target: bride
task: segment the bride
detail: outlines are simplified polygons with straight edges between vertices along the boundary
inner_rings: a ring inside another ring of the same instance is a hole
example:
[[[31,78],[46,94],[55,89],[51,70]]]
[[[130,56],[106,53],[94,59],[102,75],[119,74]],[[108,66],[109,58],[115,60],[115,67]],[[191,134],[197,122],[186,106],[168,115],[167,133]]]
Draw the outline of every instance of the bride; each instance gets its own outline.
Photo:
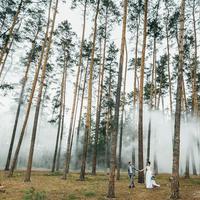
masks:
[[[152,179],[152,175],[151,164],[152,163],[148,162],[146,167],[143,169],[139,171],[144,171],[146,168],[146,174],[145,178],[146,188],[151,189],[149,188],[153,188]]]

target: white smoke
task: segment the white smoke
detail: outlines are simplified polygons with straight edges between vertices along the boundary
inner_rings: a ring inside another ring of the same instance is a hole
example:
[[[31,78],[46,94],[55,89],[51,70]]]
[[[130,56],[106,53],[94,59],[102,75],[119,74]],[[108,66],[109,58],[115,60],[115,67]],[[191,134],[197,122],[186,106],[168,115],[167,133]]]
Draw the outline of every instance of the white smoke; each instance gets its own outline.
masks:
[[[144,110],[144,123],[143,128],[144,140],[143,144],[144,148],[144,163],[146,163],[147,147],[147,140],[149,119],[151,119],[151,141],[150,160],[153,165],[154,155],[156,155],[158,164],[158,168],[159,172],[166,173],[171,173],[172,169],[172,164],[173,150],[172,143],[174,131],[174,117],[170,115],[160,111],[149,111],[146,107]],[[190,160],[190,172],[192,168],[192,152],[194,156],[194,162],[197,168],[198,173],[199,171],[199,162],[200,164],[199,154],[197,146],[197,142],[199,139],[200,132],[199,131],[199,123],[195,119],[190,117],[186,119],[183,117],[181,121],[181,130],[180,137],[181,135],[180,144],[180,171],[182,174],[185,172],[186,156],[189,152]],[[131,113],[128,118],[130,118],[126,121],[125,126],[123,139],[122,162],[127,163],[131,160],[132,156],[132,149],[134,144],[136,151],[136,166],[138,161],[138,154],[137,150],[138,146],[137,132],[138,126],[138,112],[135,112],[135,118],[132,110]],[[135,139],[133,144],[133,135]]]

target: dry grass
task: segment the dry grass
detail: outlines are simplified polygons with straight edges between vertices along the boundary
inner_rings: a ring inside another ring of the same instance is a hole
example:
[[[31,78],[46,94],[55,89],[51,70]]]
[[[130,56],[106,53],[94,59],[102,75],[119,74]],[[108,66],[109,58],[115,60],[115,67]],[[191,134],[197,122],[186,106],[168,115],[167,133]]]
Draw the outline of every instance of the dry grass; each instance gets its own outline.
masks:
[[[23,180],[24,176],[24,172],[16,172],[13,178],[7,178],[4,172],[0,172],[0,183],[5,186],[6,192],[4,193],[0,193],[0,200],[6,199],[7,200],[79,200],[83,200],[87,199],[92,200],[101,200],[106,199],[107,186],[108,182],[108,177],[103,174],[99,174],[96,176],[87,175],[86,181],[82,182],[78,180],[79,176],[78,174],[70,174],[67,181],[61,179],[61,175],[57,174],[51,174],[47,172],[33,172],[32,174],[31,183],[24,183]],[[169,199],[170,192],[170,188],[169,175],[161,175],[157,176],[157,182],[161,184],[161,188],[150,190],[145,189],[144,184],[136,184],[136,189],[129,189],[128,186],[129,181],[125,172],[121,178],[121,180],[116,182],[116,199],[123,200],[162,200]],[[194,177],[186,181],[183,177],[180,182],[181,188],[181,194],[182,200],[200,200],[200,177]]]

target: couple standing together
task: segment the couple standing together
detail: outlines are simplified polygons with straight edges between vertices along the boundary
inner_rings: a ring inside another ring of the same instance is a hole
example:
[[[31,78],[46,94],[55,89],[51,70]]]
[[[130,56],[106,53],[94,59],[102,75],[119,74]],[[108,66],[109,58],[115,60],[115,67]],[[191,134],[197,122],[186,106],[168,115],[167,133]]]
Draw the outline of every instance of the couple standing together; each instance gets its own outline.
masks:
[[[130,183],[129,188],[131,188],[135,187],[134,184],[134,172],[135,170],[141,172],[145,170],[146,170],[145,181],[146,188],[149,189],[156,187],[160,187],[160,185],[156,184],[155,180],[155,176],[153,176],[151,168],[151,164],[152,163],[148,162],[146,167],[143,169],[139,170],[134,167],[131,163],[132,162],[129,162],[128,167],[128,174],[130,179]]]

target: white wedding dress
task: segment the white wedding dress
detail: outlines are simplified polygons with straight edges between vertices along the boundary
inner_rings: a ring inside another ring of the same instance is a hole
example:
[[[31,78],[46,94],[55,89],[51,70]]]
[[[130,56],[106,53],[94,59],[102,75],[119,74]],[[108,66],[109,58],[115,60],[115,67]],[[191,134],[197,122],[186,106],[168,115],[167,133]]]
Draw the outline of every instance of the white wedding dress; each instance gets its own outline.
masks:
[[[146,168],[146,188],[153,188],[152,179],[152,173],[151,168],[152,167],[148,166]]]

